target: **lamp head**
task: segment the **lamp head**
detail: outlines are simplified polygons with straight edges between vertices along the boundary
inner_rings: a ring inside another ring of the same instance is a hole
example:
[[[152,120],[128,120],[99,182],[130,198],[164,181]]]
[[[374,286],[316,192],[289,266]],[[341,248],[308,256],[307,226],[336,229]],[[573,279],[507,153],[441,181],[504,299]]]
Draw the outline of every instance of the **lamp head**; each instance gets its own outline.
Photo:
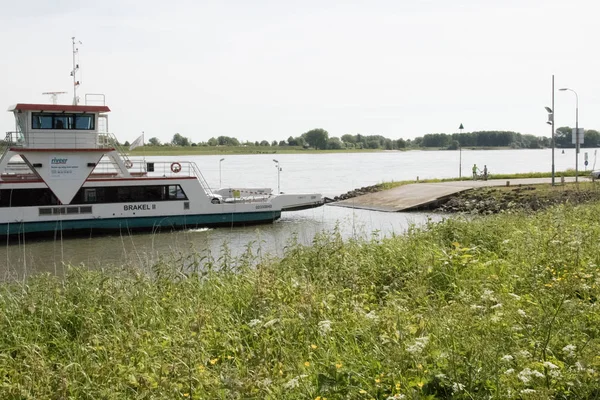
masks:
[[[559,91],[563,91],[570,90],[568,88],[560,88]]]
[[[545,107],[546,111],[549,113],[553,113],[552,109],[549,107]]]
[[[226,158],[221,158],[220,161],[222,161]]]
[[[274,162],[278,163],[279,161],[275,159],[273,159],[273,163]]]

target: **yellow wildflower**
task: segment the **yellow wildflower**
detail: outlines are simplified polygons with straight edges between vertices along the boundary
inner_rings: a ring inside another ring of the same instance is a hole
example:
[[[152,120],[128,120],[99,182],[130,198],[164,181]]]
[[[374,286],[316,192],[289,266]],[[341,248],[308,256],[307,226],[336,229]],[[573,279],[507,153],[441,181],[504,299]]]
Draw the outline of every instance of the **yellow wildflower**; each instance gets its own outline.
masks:
[[[342,368],[342,362],[338,362],[337,364],[336,362],[336,368],[338,369]]]
[[[361,394],[366,394],[367,392],[366,391],[361,389],[359,392]]]
[[[183,396],[185,397],[189,397],[189,393],[184,393]]]
[[[318,346],[314,344],[310,344],[312,345],[310,346],[313,350],[318,348]]]
[[[395,388],[396,386],[396,390],[400,390],[401,385],[399,384],[401,383],[396,383]]]
[[[423,382],[419,382],[417,385],[420,389],[424,386],[424,383]]]
[[[305,367],[309,367],[310,366],[310,362],[306,361],[304,364]]]
[[[215,358],[210,360],[210,364],[213,365],[217,363],[218,359],[219,358]]]
[[[375,382],[378,383],[382,382],[381,381],[379,378],[375,378]]]

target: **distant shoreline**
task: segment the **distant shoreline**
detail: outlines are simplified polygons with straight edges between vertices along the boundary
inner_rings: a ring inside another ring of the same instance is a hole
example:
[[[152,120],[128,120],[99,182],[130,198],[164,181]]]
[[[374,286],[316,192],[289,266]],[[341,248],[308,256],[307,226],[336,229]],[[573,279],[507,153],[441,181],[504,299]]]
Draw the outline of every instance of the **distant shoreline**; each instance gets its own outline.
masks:
[[[383,149],[354,149],[332,150],[320,150],[296,148],[256,146],[249,147],[235,146],[218,146],[214,147],[202,146],[192,146],[188,147],[174,146],[146,146],[142,147],[138,147],[129,153],[134,156],[169,156],[192,155],[229,155],[276,154],[333,154],[356,153],[393,152],[426,151],[459,151],[439,148],[416,148],[387,150]],[[509,147],[484,147],[471,146],[461,149],[464,151],[489,150],[531,150],[529,149],[517,149]],[[555,150],[563,150],[558,148]]]

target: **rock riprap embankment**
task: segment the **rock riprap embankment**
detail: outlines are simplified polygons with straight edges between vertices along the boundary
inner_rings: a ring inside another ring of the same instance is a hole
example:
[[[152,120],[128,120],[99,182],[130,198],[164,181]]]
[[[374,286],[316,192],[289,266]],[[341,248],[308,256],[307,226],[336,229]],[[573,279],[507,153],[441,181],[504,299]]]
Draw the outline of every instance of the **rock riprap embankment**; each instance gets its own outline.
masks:
[[[533,186],[525,186],[512,189],[489,188],[475,189],[460,193],[451,197],[444,203],[435,208],[436,212],[457,213],[488,214],[515,211],[538,211],[557,204],[577,204],[600,200],[600,190],[582,190],[568,188],[553,190],[541,190]]]

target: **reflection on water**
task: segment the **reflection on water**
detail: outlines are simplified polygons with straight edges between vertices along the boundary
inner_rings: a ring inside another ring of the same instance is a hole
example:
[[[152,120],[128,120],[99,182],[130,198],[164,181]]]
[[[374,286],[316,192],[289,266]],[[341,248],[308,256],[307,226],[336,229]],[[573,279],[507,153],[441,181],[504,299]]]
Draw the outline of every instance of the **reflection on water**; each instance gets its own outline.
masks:
[[[254,254],[282,256],[286,245],[295,240],[302,244],[310,245],[317,234],[338,229],[343,238],[371,238],[375,235],[381,237],[404,233],[411,224],[422,224],[430,219],[439,220],[443,216],[424,213],[386,213],[329,206],[283,214],[281,219],[272,224],[242,227],[185,230],[170,232],[126,234],[105,236],[50,239],[9,243],[0,247],[0,279],[17,279],[32,273],[43,272],[62,275],[68,265],[82,265],[94,269],[109,265],[122,266],[132,265],[141,266],[151,265],[162,257],[195,253],[212,256],[217,259],[225,247],[234,256],[241,255],[249,246]]]

